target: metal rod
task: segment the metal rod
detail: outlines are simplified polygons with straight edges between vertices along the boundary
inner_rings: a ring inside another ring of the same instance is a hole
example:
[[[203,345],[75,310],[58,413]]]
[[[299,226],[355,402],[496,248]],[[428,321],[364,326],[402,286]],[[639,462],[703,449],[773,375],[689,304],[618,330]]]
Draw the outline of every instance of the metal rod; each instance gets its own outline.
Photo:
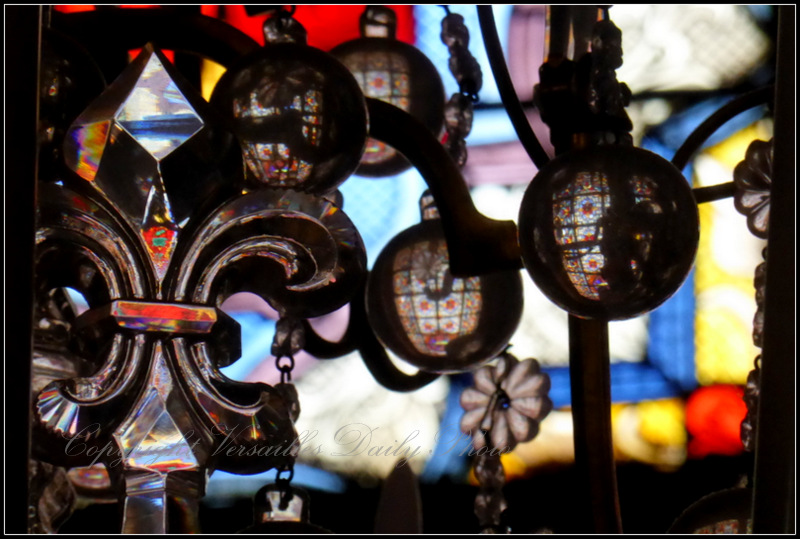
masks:
[[[18,6],[7,6],[5,23],[6,47],[14,54],[6,54],[6,71],[14,76],[7,86],[6,105],[6,135],[5,230],[6,252],[9,256],[5,277],[7,295],[6,306],[14,306],[5,318],[6,343],[5,380],[5,401],[7,405],[4,423],[5,451],[8,494],[5,498],[6,533],[28,533],[29,503],[29,461],[31,453],[30,406],[32,354],[33,343],[32,336],[34,292],[33,278],[35,234],[35,210],[38,152],[38,125],[39,71],[41,48],[42,6]]]
[[[259,49],[260,45],[246,34],[220,20],[197,13],[191,14],[172,8],[110,9],[66,14],[55,12],[53,20],[53,27],[68,34],[83,45],[101,66],[108,81],[113,81],[126,64],[128,50],[142,47],[150,41],[160,48],[189,53],[212,60],[227,68],[232,65],[245,55]],[[98,28],[113,28],[113,40],[104,32],[98,32]],[[114,61],[121,51],[123,62],[120,67]]]
[[[795,210],[796,183],[795,152],[796,137],[795,72],[795,5],[778,6],[778,30],[775,96],[775,124],[773,170],[766,273],[764,329],[759,410],[755,454],[753,512],[753,534],[793,534],[795,530],[795,506],[796,408],[795,399],[796,353],[793,342],[796,335]]]
[[[414,391],[430,383],[441,375],[420,371],[413,375],[408,375],[399,370],[392,362],[383,346],[376,337],[369,324],[366,311],[365,300],[366,282],[354,296],[351,302],[349,327],[355,328],[358,341],[358,349],[366,366],[375,379],[384,387],[393,391],[404,392]]]
[[[541,145],[528,121],[525,112],[513,86],[507,67],[497,31],[491,5],[479,5],[477,9],[481,31],[494,78],[497,84],[501,99],[519,139],[531,159],[538,169],[543,168],[549,161],[549,157]]]
[[[726,183],[693,189],[693,193],[697,204],[715,201],[734,196],[735,186],[734,182],[728,182]]]
[[[369,136],[386,143],[401,152],[418,170],[427,184],[439,210],[450,257],[450,268],[453,275],[458,277],[480,275],[496,271],[522,268],[516,226],[513,221],[497,221],[484,216],[475,207],[460,171],[443,147],[423,124],[398,108],[373,98],[367,98],[370,123]]]
[[[675,153],[672,162],[679,170],[683,170],[692,156],[697,152],[702,145],[714,132],[731,119],[743,112],[757,106],[762,105],[770,101],[774,94],[774,89],[771,85],[744,94],[727,103],[698,126]]]
[[[591,514],[592,529],[570,530],[575,533],[622,533],[620,510],[612,439],[611,416],[610,367],[607,321],[582,319],[569,315],[570,368],[575,454],[575,464],[579,482],[576,496],[580,514]]]

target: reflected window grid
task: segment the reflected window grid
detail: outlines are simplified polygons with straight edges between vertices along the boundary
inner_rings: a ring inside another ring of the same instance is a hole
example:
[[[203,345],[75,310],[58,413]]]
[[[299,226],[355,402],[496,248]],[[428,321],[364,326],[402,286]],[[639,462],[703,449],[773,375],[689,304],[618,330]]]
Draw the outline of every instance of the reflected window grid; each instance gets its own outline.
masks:
[[[345,59],[344,63],[354,76],[360,87],[367,97],[379,99],[408,112],[410,108],[410,88],[409,77],[410,69],[407,60],[398,54],[371,52],[370,53],[352,54]],[[362,161],[370,164],[383,162],[393,157],[396,153],[394,149],[382,142],[369,138],[367,144]]]
[[[580,174],[567,186],[553,195],[556,242],[562,249],[562,261],[568,277],[579,293],[586,298],[600,300],[599,289],[609,286],[601,274],[606,259],[600,249],[600,242],[603,237],[603,230],[599,223],[610,204],[610,197],[607,179],[599,173],[584,172]]]
[[[446,346],[455,338],[471,333],[477,326],[482,303],[479,277],[464,279],[454,278],[450,275],[447,248],[445,242],[436,242],[435,246],[428,242],[420,242],[412,247],[401,250],[395,259],[394,268],[394,289],[395,301],[403,328],[416,349],[422,353],[442,357],[446,355]],[[444,297],[437,297],[449,289],[449,293]]]

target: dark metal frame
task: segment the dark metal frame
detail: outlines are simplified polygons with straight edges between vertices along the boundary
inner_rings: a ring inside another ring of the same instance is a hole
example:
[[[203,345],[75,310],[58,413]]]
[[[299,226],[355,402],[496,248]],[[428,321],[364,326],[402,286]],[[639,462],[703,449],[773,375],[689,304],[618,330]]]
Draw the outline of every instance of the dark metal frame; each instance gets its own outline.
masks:
[[[795,333],[795,234],[793,226],[796,172],[792,160],[796,146],[794,129],[795,109],[795,6],[779,6],[777,81],[774,89],[775,125],[774,175],[769,244],[760,414],[755,463],[753,509],[754,533],[790,533],[794,532],[795,414],[794,402],[795,356],[792,337]],[[7,6],[6,28],[7,74],[14,74],[6,98],[6,256],[13,256],[13,262],[6,267],[6,289],[18,291],[17,298],[7,294],[6,333],[17,337],[6,341],[6,403],[27,402],[29,397],[31,344],[33,239],[37,158],[38,66],[43,10],[42,6]],[[613,456],[610,451],[609,371],[591,372],[588,365],[607,365],[607,324],[570,317],[571,366],[581,375],[573,377],[577,466],[587,480],[583,508],[594,513],[594,531],[621,531]],[[415,155],[408,155],[429,182],[441,213],[451,248],[454,273],[475,273],[520,267],[513,223],[488,220],[475,210],[458,171],[444,153],[410,122],[401,129],[381,131],[379,126],[371,134]],[[27,527],[27,470],[17,463],[28,461],[30,440],[28,408],[8,407],[5,420],[7,486],[13,486],[13,495],[6,496],[7,532],[24,532]],[[493,20],[490,6],[480,6],[479,13],[487,48],[504,102],[522,142],[534,162],[541,168],[548,158],[523,116],[524,112],[513,91],[497,40],[492,38]],[[772,90],[764,89],[744,95],[715,114],[689,138],[673,160],[680,168],[715,128],[738,112],[772,98]],[[253,45],[218,28],[210,28],[201,16],[176,16],[172,23],[184,25],[206,35],[218,35],[234,55],[242,54]],[[699,203],[732,196],[729,184],[694,190]],[[200,39],[192,49],[224,63],[228,53]],[[146,41],[149,24],[132,24],[128,21],[120,27],[137,29],[129,38]],[[392,110],[370,101],[370,113],[391,120]],[[75,24],[93,26],[99,14],[74,17]],[[412,148],[403,142],[409,135],[422,137],[425,142]],[[177,31],[173,49],[191,31]],[[126,15],[148,19],[143,12]],[[606,358],[591,358],[591,354],[604,354]]]

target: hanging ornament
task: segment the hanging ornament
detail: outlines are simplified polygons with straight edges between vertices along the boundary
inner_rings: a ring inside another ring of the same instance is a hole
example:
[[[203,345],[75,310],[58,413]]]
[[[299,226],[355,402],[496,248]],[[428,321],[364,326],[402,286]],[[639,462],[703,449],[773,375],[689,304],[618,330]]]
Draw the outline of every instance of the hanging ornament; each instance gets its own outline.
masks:
[[[290,464],[278,470],[275,483],[264,486],[256,494],[254,504],[254,524],[239,532],[242,533],[286,534],[331,533],[330,531],[309,523],[309,496],[304,490],[293,487],[291,481],[294,475],[294,462],[299,452],[299,446],[296,440],[292,446]],[[281,374],[280,383],[274,387],[290,404],[288,408],[292,422],[296,422],[300,413],[300,407],[295,386],[291,382],[292,371],[295,365],[294,357],[303,347],[305,342],[304,327],[300,320],[292,317],[282,316],[276,324],[276,329],[271,348],[271,352],[275,357],[276,366]]]
[[[448,47],[450,55],[449,64],[450,70],[459,85],[459,91],[451,95],[445,107],[445,122],[447,137],[443,144],[455,163],[461,168],[465,165],[467,158],[466,138],[471,130],[473,119],[473,102],[478,102],[478,93],[482,85],[482,73],[480,65],[468,49],[469,39],[469,31],[464,22],[463,16],[451,12],[445,5],[446,15],[442,21],[441,41]]]
[[[382,6],[367,6],[360,20],[361,38],[343,43],[331,51],[352,73],[366,96],[387,102],[407,112],[423,123],[437,137],[443,129],[444,88],[438,71],[428,58],[413,46],[396,39],[396,15],[392,9]],[[411,167],[410,163],[396,150],[382,142],[369,138],[357,174],[372,177],[392,176]]]
[[[390,242],[377,259],[367,285],[366,304],[369,320],[379,340],[395,354],[426,372],[456,372],[470,369],[495,357],[507,344],[520,320],[522,308],[522,285],[519,271],[503,272],[457,279],[450,272],[447,246],[432,196],[426,193],[421,200],[422,222],[401,233]]]
[[[278,478],[274,484],[264,486],[256,493],[254,503],[254,524],[238,532],[244,534],[328,534],[333,532],[309,522],[309,511],[310,501],[307,491],[289,485],[292,473],[288,479]]]
[[[752,534],[752,510],[751,506],[753,497],[752,488],[738,487],[714,492],[702,498],[683,511],[671,526],[667,533],[672,534]]]
[[[245,162],[251,175],[249,184],[294,189],[317,194],[331,192],[356,169],[364,149],[367,132],[367,118],[366,103],[356,81],[347,69],[328,53],[306,45],[305,29],[285,11],[266,20],[264,27],[266,46],[246,57],[222,76],[213,93],[211,102],[229,117],[241,144]]]
[[[538,434],[540,423],[552,409],[552,402],[548,395],[550,384],[549,375],[542,373],[537,360],[530,358],[521,362],[512,354],[504,352],[495,365],[481,368],[474,375],[474,387],[466,388],[461,395],[460,402],[465,411],[460,424],[462,432],[472,437],[477,454],[474,469],[480,488],[475,500],[474,509],[483,533],[510,533],[509,529],[503,522],[503,512],[508,507],[502,491],[505,483],[505,474],[500,455],[510,452],[519,443],[531,440]]]
[[[552,402],[549,397],[550,379],[546,373],[542,373],[538,362],[533,357],[521,362],[514,356],[506,352],[501,355],[496,365],[484,367],[474,373],[474,386],[464,390],[460,399],[461,406],[466,411],[461,421],[461,431],[473,437],[473,445],[477,451],[487,447],[505,453],[511,451],[517,444],[531,440],[538,434],[540,422],[552,411]]]
[[[615,320],[630,318],[650,311],[668,299],[679,287],[691,269],[699,239],[698,210],[689,184],[675,167],[657,155],[642,149],[620,145],[608,145],[570,152],[553,160],[540,170],[528,188],[521,204],[519,219],[519,237],[523,261],[533,279],[551,301],[575,316]]]

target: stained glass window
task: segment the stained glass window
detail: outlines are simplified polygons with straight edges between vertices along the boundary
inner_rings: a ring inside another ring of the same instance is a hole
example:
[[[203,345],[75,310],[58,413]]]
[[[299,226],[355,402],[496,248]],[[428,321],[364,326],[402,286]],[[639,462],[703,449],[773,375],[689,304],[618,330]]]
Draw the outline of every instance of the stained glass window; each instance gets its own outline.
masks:
[[[465,279],[455,278],[450,274],[447,247],[445,242],[424,241],[398,252],[393,268],[395,300],[403,327],[417,350],[424,354],[446,356],[446,347],[454,338],[471,333],[476,328],[481,307],[480,277],[473,277]]]

